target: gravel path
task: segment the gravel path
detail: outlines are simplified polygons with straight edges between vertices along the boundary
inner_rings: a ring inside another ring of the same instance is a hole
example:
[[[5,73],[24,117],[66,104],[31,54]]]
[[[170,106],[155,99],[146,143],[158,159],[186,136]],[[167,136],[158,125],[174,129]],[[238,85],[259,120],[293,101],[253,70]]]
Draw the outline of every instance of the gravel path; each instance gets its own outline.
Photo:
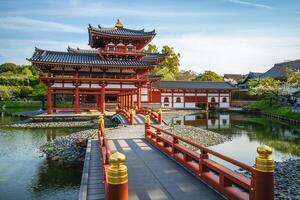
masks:
[[[96,124],[91,121],[74,121],[76,122],[69,121],[71,122],[35,122],[21,123],[17,123],[8,125],[6,126],[17,128],[57,128],[62,127],[60,128],[69,127],[90,127]]]

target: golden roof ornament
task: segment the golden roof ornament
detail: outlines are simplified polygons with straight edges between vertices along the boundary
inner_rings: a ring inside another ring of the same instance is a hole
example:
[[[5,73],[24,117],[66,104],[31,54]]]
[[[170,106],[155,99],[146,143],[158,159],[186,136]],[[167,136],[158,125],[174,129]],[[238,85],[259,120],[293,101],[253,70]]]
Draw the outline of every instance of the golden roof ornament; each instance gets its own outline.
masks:
[[[123,24],[120,19],[117,19],[117,21],[115,25],[116,28],[123,28]]]

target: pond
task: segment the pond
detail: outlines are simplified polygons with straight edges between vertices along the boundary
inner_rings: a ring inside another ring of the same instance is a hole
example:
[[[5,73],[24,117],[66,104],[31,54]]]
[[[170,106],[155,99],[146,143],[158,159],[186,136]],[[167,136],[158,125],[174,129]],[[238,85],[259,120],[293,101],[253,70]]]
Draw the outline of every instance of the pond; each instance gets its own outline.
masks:
[[[273,148],[273,152],[272,156],[275,161],[283,161],[292,158],[300,158],[300,127],[298,126],[292,125],[273,119],[258,115],[237,113],[200,113],[202,114],[188,115],[172,119],[174,124],[181,124],[199,127],[219,133],[230,137],[231,141],[210,147],[212,149],[229,156],[237,160],[248,164],[252,166],[255,162],[255,158],[257,155],[256,148],[262,144],[265,144]],[[230,168],[234,168],[227,163],[221,162]]]
[[[2,126],[0,129],[0,193],[1,195],[0,199],[12,200],[25,199],[77,199],[80,185],[82,167],[82,163],[75,163],[67,166],[46,159],[42,153],[38,149],[40,145],[55,138],[72,133],[79,129],[18,129],[6,128]],[[6,115],[1,112],[0,124],[6,124],[18,120],[18,118]]]

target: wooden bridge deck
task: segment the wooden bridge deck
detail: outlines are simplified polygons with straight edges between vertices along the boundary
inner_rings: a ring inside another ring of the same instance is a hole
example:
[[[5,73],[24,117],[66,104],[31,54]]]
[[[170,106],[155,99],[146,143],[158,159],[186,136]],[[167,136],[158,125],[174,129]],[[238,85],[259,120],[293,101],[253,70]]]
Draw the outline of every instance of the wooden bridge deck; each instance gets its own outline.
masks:
[[[117,150],[126,155],[126,164],[128,168],[129,178],[129,199],[181,199],[179,200],[188,199],[205,199],[209,200],[216,199],[223,199],[223,197],[198,179],[174,161],[169,158],[150,144],[144,139],[144,125],[137,125],[133,127],[127,127],[106,131],[106,135],[109,139],[110,148],[113,152]]]

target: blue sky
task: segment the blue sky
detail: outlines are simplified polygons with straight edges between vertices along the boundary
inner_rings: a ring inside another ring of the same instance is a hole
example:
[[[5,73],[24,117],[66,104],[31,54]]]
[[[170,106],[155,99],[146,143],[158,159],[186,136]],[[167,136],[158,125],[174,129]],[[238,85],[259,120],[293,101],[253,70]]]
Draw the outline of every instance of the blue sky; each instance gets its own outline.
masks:
[[[127,28],[152,30],[156,29],[157,35],[153,42],[159,46],[168,45],[173,46],[175,50],[181,54],[181,69],[189,69],[199,72],[206,70],[212,70],[221,74],[226,73],[247,73],[251,71],[263,72],[278,62],[300,59],[300,0],[294,0],[199,0],[169,1],[157,0],[145,1],[141,0],[119,1],[84,0],[0,0],[0,63],[7,62],[15,62],[19,64],[27,64],[26,58],[32,55],[35,46],[45,49],[65,51],[68,45],[72,47],[88,48],[88,37],[87,28],[88,24],[106,26],[110,27],[114,25],[117,18],[121,19]]]

